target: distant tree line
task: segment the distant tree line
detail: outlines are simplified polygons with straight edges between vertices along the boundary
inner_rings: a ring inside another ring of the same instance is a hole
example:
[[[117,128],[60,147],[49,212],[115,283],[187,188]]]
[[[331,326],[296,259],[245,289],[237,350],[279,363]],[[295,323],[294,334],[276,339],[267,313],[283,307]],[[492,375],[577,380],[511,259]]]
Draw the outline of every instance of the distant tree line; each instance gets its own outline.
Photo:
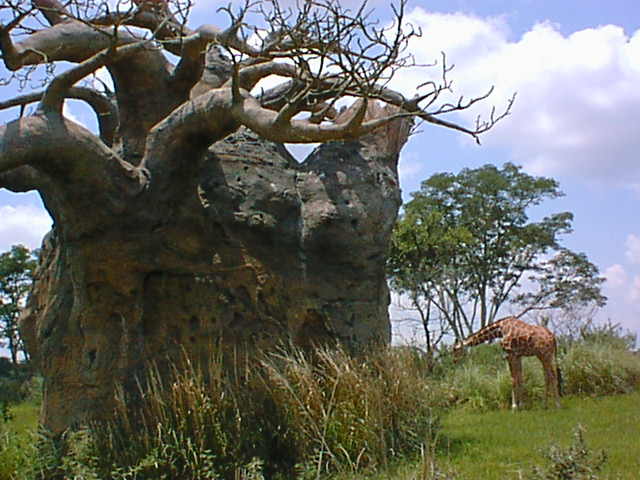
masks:
[[[8,348],[14,373],[18,371],[17,367],[21,357],[25,362],[29,362],[29,356],[19,332],[18,321],[20,314],[26,303],[32,285],[33,275],[37,261],[36,252],[31,251],[23,245],[15,245],[8,251],[0,254],[0,346]]]
[[[575,252],[562,245],[561,236],[570,233],[573,216],[571,212],[554,213],[535,221],[530,218],[530,211],[544,201],[562,196],[558,182],[550,178],[530,176],[510,162],[499,168],[491,164],[475,169],[464,169],[459,174],[438,173],[423,182],[420,189],[404,207],[394,229],[388,263],[388,276],[391,289],[416,313],[413,317],[422,324],[428,350],[438,344],[445,334],[462,338],[508,313],[519,316],[536,312],[543,322],[572,323],[578,318],[587,319],[607,301],[600,291],[604,279],[586,254]]]

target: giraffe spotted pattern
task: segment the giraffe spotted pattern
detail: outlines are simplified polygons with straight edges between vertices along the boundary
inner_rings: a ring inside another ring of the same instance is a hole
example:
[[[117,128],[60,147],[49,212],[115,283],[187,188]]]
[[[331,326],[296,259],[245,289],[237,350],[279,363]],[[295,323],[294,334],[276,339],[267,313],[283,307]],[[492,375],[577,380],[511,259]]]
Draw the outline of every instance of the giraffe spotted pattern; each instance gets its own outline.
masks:
[[[458,343],[454,347],[454,356],[458,357],[465,348],[474,346],[491,341],[497,338],[501,338],[501,345],[509,365],[512,381],[512,409],[516,410],[524,407],[524,397],[522,377],[522,357],[534,356],[538,358],[543,367],[545,380],[545,390],[544,405],[546,409],[548,397],[551,393],[555,399],[556,408],[560,406],[559,395],[559,371],[556,358],[557,344],[554,334],[544,327],[529,324],[515,317],[507,317],[496,321]]]

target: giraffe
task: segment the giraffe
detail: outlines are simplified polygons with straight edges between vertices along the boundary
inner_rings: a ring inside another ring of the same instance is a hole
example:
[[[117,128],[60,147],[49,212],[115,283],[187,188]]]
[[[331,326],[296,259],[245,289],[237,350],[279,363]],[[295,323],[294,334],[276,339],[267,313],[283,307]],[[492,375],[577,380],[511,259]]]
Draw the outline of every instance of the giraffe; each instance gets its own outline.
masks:
[[[556,338],[546,327],[531,325],[515,317],[506,317],[492,323],[460,342],[456,342],[454,349],[454,358],[458,358],[465,348],[492,341],[497,338],[502,338],[501,345],[509,365],[512,381],[512,410],[523,409],[522,363],[521,358],[527,356],[536,356],[542,364],[545,380],[545,387],[544,408],[547,408],[547,399],[550,393],[555,397],[556,408],[560,406],[559,378],[560,372],[557,366],[557,358],[554,366],[554,360],[557,350]]]

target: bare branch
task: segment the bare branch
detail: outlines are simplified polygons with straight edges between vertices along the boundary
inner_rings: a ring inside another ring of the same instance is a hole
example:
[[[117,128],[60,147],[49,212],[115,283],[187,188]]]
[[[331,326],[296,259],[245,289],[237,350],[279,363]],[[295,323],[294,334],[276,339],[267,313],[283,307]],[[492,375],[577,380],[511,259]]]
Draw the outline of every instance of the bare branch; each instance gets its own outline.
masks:
[[[76,83],[83,78],[89,75],[105,65],[116,56],[116,45],[114,41],[110,46],[74,67],[64,72],[53,79],[42,97],[39,108],[47,112],[54,112],[61,115],[63,103],[69,89]]]
[[[18,193],[28,192],[39,188],[42,182],[41,177],[36,170],[28,166],[22,166],[0,174],[0,188],[5,188],[13,192]]]
[[[100,196],[100,194],[113,195],[118,191],[124,196],[135,195],[146,186],[148,180],[144,171],[123,160],[89,131],[69,121],[58,121],[48,116],[37,114],[15,120],[0,127],[0,174],[15,171],[25,172],[24,167],[29,167],[56,180],[59,185],[71,186],[75,195]],[[16,181],[15,173],[4,177]]]
[[[54,78],[45,92],[41,101],[40,108],[46,111],[54,111],[61,114],[62,104],[66,96],[68,91],[72,86],[83,78],[93,73],[98,69],[106,65],[111,62],[119,61],[140,51],[149,49],[149,41],[145,40],[134,43],[127,44],[119,47],[117,45],[117,36],[114,36],[113,42],[107,48]]]
[[[22,66],[22,65],[18,59],[19,55],[17,50],[14,45],[11,38],[10,33],[29,13],[27,12],[20,12],[14,19],[5,26],[0,27],[0,49],[2,52],[2,56],[6,66],[10,70],[16,70]]]
[[[62,22],[64,18],[68,16],[66,9],[61,3],[56,0],[32,0],[33,5],[39,10],[50,24],[50,25],[54,25]]]
[[[176,55],[180,55],[184,45],[178,40],[194,33],[170,11],[168,2],[150,2],[138,0],[134,0],[134,4],[138,5],[139,8],[122,11],[109,12],[105,15],[92,19],[88,23],[98,26],[129,26],[138,27],[153,32],[153,37],[160,41],[167,41],[165,48],[172,53]],[[178,39],[177,43],[170,41]]]
[[[151,172],[155,179],[159,176],[158,181],[154,181],[152,187],[162,189],[161,180],[173,182],[175,173],[185,168],[190,172],[199,162],[201,157],[211,144],[227,136],[239,128],[240,124],[233,114],[234,99],[231,87],[213,90],[206,94],[201,95],[187,102],[175,110],[153,128],[148,137],[143,158],[140,167]]]
[[[118,123],[118,113],[117,106],[114,102],[104,95],[95,90],[84,87],[72,87],[68,91],[64,98],[76,99],[84,101],[91,106],[97,116],[100,133],[100,137],[107,146],[112,144]],[[1,102],[0,103],[0,110],[19,106],[23,107],[31,103],[38,102],[41,100],[45,92],[41,91],[23,95]]]
[[[0,46],[6,66],[13,71],[66,60],[76,64],[54,78],[41,98],[41,112],[60,114],[64,99],[81,94],[72,85],[105,65],[115,81],[120,123],[116,133],[114,111],[85,98],[99,115],[104,143],[111,145],[130,163],[152,171],[156,185],[166,185],[178,171],[184,178],[191,172],[208,146],[244,124],[269,140],[296,143],[350,139],[369,134],[381,137],[393,126],[409,124],[415,118],[478,137],[509,113],[513,99],[501,115],[492,110],[489,120],[478,120],[474,127],[459,125],[442,118],[448,113],[467,110],[492,92],[469,100],[461,97],[457,103],[439,103],[441,94],[452,87],[447,75],[450,70],[443,53],[441,80],[424,82],[419,96],[409,99],[387,87],[390,79],[400,69],[416,65],[412,56],[407,53],[408,40],[421,34],[404,23],[404,0],[395,9],[391,27],[383,27],[370,20],[364,5],[352,12],[334,0],[304,0],[297,9],[282,9],[276,0],[245,4],[237,13],[225,7],[230,23],[226,29],[208,25],[192,30],[186,26],[186,14],[179,2],[159,0],[134,0],[112,9],[106,2],[75,2],[63,5],[57,0],[34,0],[34,4],[53,26],[32,33],[20,41],[14,29],[29,13],[14,13],[15,20],[0,30]],[[251,93],[261,80],[271,76],[282,77],[282,85],[257,97]],[[245,25],[250,13],[263,15],[268,31]],[[338,101],[361,99],[340,116],[337,112]],[[180,56],[175,68],[164,55],[162,48]],[[205,69],[205,56],[217,59],[211,71]],[[192,87],[203,77],[213,77],[211,84]],[[394,148],[406,141],[403,127]],[[17,105],[26,105],[32,97],[22,96]],[[184,160],[187,150],[191,159]]]
[[[237,77],[238,87],[250,91],[257,85],[260,80],[269,76],[274,75],[284,77],[295,77],[297,73],[293,65],[280,62],[275,62],[268,62],[250,65],[239,69]],[[221,86],[224,87],[230,87],[232,82],[231,79]]]
[[[67,61],[77,63],[81,62],[109,46],[110,35],[106,32],[100,31],[77,22],[64,22],[53,26],[48,29],[36,32],[17,44],[13,43],[8,32],[0,31],[0,46],[2,50],[4,62],[8,69],[13,71],[28,65],[38,65],[50,62],[61,61]],[[60,42],[63,37],[66,42]]]

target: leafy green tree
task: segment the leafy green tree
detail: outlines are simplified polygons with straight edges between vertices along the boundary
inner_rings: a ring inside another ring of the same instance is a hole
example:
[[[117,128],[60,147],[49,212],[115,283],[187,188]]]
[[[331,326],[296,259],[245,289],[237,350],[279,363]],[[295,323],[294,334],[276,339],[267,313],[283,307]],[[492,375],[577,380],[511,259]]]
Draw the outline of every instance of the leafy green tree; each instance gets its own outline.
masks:
[[[574,253],[560,245],[559,236],[570,232],[573,215],[569,212],[556,213],[537,221],[530,221],[528,211],[548,199],[553,199],[563,195],[556,180],[543,177],[534,177],[522,172],[520,167],[507,163],[501,169],[490,164],[477,169],[464,169],[458,174],[438,173],[423,182],[419,191],[412,194],[412,200],[406,205],[394,229],[388,265],[391,288],[398,293],[406,296],[420,315],[425,330],[428,349],[438,339],[433,337],[434,331],[451,333],[459,338],[495,320],[501,308],[510,303],[520,309],[520,315],[532,310],[572,308],[589,303],[601,306],[606,299],[599,292],[603,279],[598,276],[598,269],[582,253]],[[529,280],[526,291],[522,287],[523,280]],[[439,327],[431,327],[438,320]]]
[[[533,310],[560,309],[567,311],[578,309],[583,306],[591,306],[602,307],[607,299],[601,295],[600,291],[604,278],[599,276],[598,268],[588,260],[586,254],[574,252],[562,247],[552,258],[539,262],[529,280],[538,285],[538,289],[521,293],[514,298],[514,303],[522,305],[524,309],[523,313]]]
[[[17,367],[20,350],[25,354],[25,358],[28,358],[18,329],[18,319],[26,301],[32,282],[32,275],[36,265],[35,255],[23,245],[15,245],[8,251],[0,254],[0,340],[10,351],[12,363]]]

